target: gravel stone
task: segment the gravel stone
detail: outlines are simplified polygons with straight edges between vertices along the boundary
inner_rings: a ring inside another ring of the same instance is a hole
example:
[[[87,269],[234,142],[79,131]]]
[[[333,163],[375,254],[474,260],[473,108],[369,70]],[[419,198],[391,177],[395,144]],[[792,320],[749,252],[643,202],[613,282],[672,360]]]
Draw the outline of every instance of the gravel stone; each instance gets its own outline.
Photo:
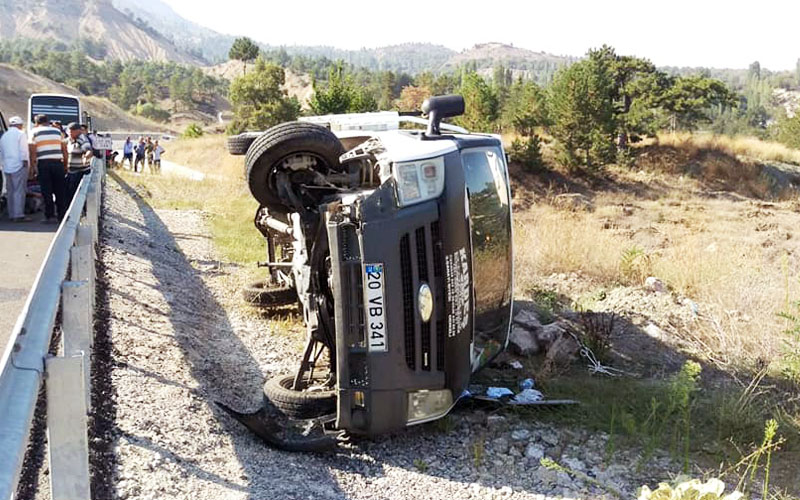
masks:
[[[511,438],[515,441],[526,441],[530,438],[531,432],[527,429],[518,429],[514,430],[511,434]]]
[[[525,450],[525,456],[530,459],[537,461],[537,464],[540,459],[544,458],[544,449],[539,445],[535,443],[529,443]]]

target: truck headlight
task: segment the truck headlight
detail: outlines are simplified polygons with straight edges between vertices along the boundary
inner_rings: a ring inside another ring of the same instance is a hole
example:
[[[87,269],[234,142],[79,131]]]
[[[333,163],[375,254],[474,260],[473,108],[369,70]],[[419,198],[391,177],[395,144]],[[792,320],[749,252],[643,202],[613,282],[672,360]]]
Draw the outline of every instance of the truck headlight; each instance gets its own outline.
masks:
[[[453,399],[451,390],[443,389],[445,390],[423,390],[412,392],[408,394],[408,409],[407,420],[409,424],[421,423],[430,420],[443,416],[453,406]]]
[[[394,165],[393,174],[396,182],[398,198],[400,206],[406,206],[437,198],[442,192],[444,185],[444,161],[443,156],[429,159],[410,162],[401,162]]]

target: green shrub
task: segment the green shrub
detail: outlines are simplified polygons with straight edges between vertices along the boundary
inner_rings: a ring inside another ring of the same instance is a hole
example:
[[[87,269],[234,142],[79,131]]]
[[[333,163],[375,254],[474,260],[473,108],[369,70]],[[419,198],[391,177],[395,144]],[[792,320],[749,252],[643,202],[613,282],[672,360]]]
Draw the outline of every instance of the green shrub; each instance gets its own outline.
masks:
[[[171,115],[168,111],[162,109],[151,103],[138,103],[132,112],[135,114],[150,119],[161,122],[165,122],[170,119]]]
[[[182,135],[182,137],[192,139],[201,137],[204,133],[202,129],[197,123],[192,123],[187,126]]]
[[[534,172],[542,169],[544,165],[541,150],[541,140],[539,136],[535,134],[530,137],[514,139],[509,152],[511,160],[521,165],[528,171]]]

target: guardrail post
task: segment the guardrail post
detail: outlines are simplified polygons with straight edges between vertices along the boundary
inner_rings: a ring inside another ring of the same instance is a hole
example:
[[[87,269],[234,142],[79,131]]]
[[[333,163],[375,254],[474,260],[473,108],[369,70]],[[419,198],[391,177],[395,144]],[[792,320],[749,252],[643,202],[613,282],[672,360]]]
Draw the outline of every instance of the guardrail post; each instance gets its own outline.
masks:
[[[75,246],[86,246],[91,247],[93,244],[93,231],[90,224],[87,222],[83,221],[79,223],[76,234]]]
[[[92,303],[91,296],[92,288],[89,281],[65,281],[62,285],[62,341],[64,356],[68,357],[79,355],[85,355],[85,362],[83,366],[86,402],[87,409],[91,406],[91,397],[88,389],[91,385],[91,365],[90,360],[93,341]]]
[[[94,247],[93,245],[88,246],[85,245],[81,246],[75,246],[70,249],[71,272],[70,277],[71,281],[87,281],[90,288],[90,306],[94,308],[95,299],[94,295],[95,285]]]
[[[98,227],[97,220],[98,222],[98,197],[97,186],[98,182],[96,182],[92,174],[89,189],[87,193],[86,204],[86,217],[92,230],[93,239],[93,243],[96,244],[99,238]]]
[[[47,417],[49,452],[51,496],[52,500],[90,500],[90,489],[87,424],[87,408],[83,395],[86,391],[84,385],[83,366],[87,361],[84,355],[47,358],[45,362],[47,377],[46,387],[47,399]]]

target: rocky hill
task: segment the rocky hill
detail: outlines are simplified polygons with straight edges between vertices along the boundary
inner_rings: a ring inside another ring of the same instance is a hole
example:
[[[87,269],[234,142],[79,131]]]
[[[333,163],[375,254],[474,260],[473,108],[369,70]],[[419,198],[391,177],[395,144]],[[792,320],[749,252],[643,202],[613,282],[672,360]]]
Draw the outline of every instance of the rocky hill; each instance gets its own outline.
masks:
[[[55,39],[68,44],[87,40],[101,47],[102,55],[107,59],[166,61],[195,64],[204,63],[200,57],[178,47],[174,42],[146,24],[137,21],[114,7],[110,0],[0,0],[0,39],[22,39],[45,40]]]
[[[138,24],[145,25],[153,28],[170,40],[179,48],[204,59],[210,62],[219,62],[227,59],[228,52],[235,38],[231,35],[222,34],[204,26],[199,25],[186,19],[176,12],[166,3],[160,0],[112,0],[114,6],[133,20]]]
[[[543,52],[539,52],[502,43],[488,43],[478,44],[451,57],[438,69],[442,71],[452,71],[461,66],[468,65],[474,67],[477,71],[485,76],[491,75],[494,68],[500,64],[511,71],[514,78],[521,76],[534,79],[542,83],[548,81],[558,68],[577,60],[579,58],[566,56],[559,56]]]

